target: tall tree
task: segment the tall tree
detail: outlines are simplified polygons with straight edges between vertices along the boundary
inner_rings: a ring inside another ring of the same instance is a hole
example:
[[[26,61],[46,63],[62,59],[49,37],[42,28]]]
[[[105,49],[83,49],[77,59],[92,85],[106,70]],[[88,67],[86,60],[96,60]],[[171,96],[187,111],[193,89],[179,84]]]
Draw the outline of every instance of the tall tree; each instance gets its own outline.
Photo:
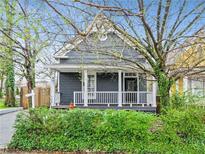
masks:
[[[6,43],[7,41],[7,48],[3,48],[5,49],[5,54],[8,59],[6,62],[6,72],[5,91],[6,92],[5,103],[6,106],[15,106],[15,79],[14,70],[13,55],[13,42],[7,37],[3,37],[3,41],[4,39]],[[13,38],[13,28],[14,24],[15,12],[16,1],[14,0],[3,0],[3,6],[5,9],[5,20],[4,27],[7,27],[7,29],[5,29],[5,34],[11,38]]]
[[[21,77],[26,79],[27,83],[28,91],[29,93],[33,90],[35,86],[36,68],[35,68],[39,53],[43,51],[49,44],[48,36],[45,28],[43,24],[43,15],[39,14],[39,11],[41,6],[37,7],[37,6],[33,7],[31,4],[33,3],[29,0],[15,0],[16,7],[15,5],[15,7],[17,12],[16,14],[14,23],[13,28],[11,31],[13,35],[14,36],[8,35],[5,31],[5,30],[9,30],[9,28],[4,26],[4,28],[0,26],[0,32],[5,39],[0,40],[0,45],[4,47],[8,51],[10,46],[9,42],[13,43],[12,44],[13,57],[9,57],[6,53],[6,52],[1,55],[0,56],[1,57],[7,57],[15,67],[16,71],[16,75],[21,76]],[[6,22],[4,18],[2,16],[2,22],[4,23]],[[14,79],[14,73],[12,76]]]
[[[76,0],[76,5],[71,5],[71,2],[59,1],[54,1],[44,0],[45,3],[57,14],[61,17],[66,24],[71,26],[76,34],[86,38],[90,31],[83,31],[79,28],[79,24],[77,24],[69,17],[64,14],[58,6],[65,7],[72,9],[84,10],[85,6],[87,10],[80,13],[94,12],[98,13],[99,11],[103,11],[115,17],[115,20],[120,26],[113,23],[112,26],[117,30],[122,33],[124,37],[128,39],[137,52],[141,54],[146,60],[150,67],[148,68],[144,67],[137,59],[127,59],[127,57],[107,51],[97,52],[99,54],[103,54],[110,55],[128,62],[133,65],[154,77],[157,81],[160,98],[160,104],[165,110],[169,105],[170,93],[170,89],[173,83],[183,75],[191,75],[193,72],[198,73],[195,68],[204,60],[204,56],[196,60],[195,64],[190,67],[183,67],[183,65],[177,65],[174,64],[174,59],[178,56],[181,51],[186,51],[188,47],[194,45],[193,41],[186,41],[199,37],[197,32],[201,30],[201,28],[205,26],[205,23],[203,18],[205,14],[205,0],[195,2],[184,0],[178,2],[171,0],[145,1],[143,0],[131,1],[120,1],[116,0],[110,1],[86,1]],[[181,61],[182,64],[185,62]]]
[[[4,59],[0,57],[0,98],[4,97],[3,96],[4,81],[6,73],[6,64]],[[2,48],[0,48],[0,52],[5,52],[1,50],[3,49]]]

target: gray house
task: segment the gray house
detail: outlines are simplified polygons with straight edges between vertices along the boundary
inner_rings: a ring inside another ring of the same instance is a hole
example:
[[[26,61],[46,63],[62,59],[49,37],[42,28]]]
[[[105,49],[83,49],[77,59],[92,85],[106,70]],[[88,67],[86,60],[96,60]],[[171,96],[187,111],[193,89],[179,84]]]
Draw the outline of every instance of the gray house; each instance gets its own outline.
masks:
[[[87,33],[86,37],[77,36],[72,39],[54,55],[58,62],[58,63],[50,65],[49,68],[57,72],[58,74],[58,90],[55,92],[55,83],[52,84],[51,89],[52,96],[51,103],[51,107],[67,107],[69,103],[74,103],[75,107],[90,108],[108,108],[127,109],[144,110],[155,111],[156,107],[156,83],[154,82],[152,77],[146,74],[139,69],[137,67],[134,63],[136,60],[145,67],[150,68],[146,61],[133,47],[132,42],[125,38],[120,31],[115,28],[116,27],[104,14],[99,14],[94,19],[90,26],[86,29]]]

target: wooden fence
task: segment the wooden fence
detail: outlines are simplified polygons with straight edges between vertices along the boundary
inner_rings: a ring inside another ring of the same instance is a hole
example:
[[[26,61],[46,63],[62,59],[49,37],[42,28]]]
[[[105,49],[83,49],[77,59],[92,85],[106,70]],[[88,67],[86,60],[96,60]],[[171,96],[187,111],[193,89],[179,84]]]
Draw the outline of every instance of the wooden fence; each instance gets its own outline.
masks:
[[[37,87],[34,89],[35,97],[35,107],[49,107],[50,105],[50,88],[48,87]],[[29,104],[29,98],[26,97],[26,94],[28,94],[28,90],[27,87],[21,87],[20,100],[20,105],[25,109],[29,108],[30,106],[31,108],[31,104]]]

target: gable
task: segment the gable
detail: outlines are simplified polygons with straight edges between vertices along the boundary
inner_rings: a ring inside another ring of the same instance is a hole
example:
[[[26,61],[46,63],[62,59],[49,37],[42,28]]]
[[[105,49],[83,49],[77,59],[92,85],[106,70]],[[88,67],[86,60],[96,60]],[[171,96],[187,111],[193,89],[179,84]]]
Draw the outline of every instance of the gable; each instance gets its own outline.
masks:
[[[189,47],[178,56],[176,60],[176,67],[192,68],[193,67],[205,67],[205,40],[203,39],[197,39],[193,41],[193,45]]]
[[[127,46],[133,47],[134,45],[118,31],[113,27],[113,23],[104,15],[102,14],[98,14],[94,19],[92,23],[86,30],[87,35],[86,37],[78,36],[75,37],[71,40],[61,49],[56,53],[54,55],[55,58],[67,58],[66,54],[75,48],[82,42],[89,39],[89,37],[94,35],[97,34],[98,36],[102,34],[102,35],[107,34],[105,35],[112,33],[116,35],[124,41],[122,42],[127,44]],[[97,40],[96,38],[95,40]]]
[[[64,59],[61,59],[61,63],[74,64],[80,64],[78,63],[86,64],[90,63],[101,64],[106,63],[111,65],[121,63],[123,63],[123,60],[118,59],[120,58],[116,58],[112,55],[118,56],[123,58],[127,58],[130,60],[136,61],[136,60],[144,62],[144,59],[139,54],[139,53],[130,46],[123,40],[113,32],[109,32],[106,37],[108,37],[104,40],[100,40],[98,37],[98,33],[93,33],[86,37],[86,39],[82,40],[77,46],[64,55],[68,58]]]

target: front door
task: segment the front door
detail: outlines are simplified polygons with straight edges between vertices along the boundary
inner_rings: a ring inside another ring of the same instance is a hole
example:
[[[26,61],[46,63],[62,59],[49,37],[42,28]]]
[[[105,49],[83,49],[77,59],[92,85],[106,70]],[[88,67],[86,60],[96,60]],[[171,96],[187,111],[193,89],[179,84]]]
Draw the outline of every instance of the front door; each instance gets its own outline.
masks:
[[[137,91],[137,78],[126,78],[125,81],[125,91]]]
[[[138,90],[138,85],[137,78],[125,78],[125,90],[126,92],[124,98],[127,103],[136,103],[137,101],[137,93],[136,93]]]

